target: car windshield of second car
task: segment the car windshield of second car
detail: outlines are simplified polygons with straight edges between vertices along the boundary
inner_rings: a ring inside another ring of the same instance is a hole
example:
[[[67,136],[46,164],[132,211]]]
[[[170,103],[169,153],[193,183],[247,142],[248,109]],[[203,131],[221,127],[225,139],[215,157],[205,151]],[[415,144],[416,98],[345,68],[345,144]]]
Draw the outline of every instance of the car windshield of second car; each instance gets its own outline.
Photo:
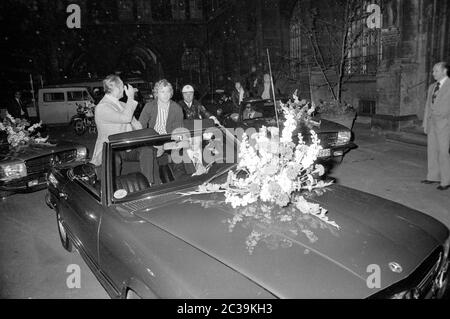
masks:
[[[237,148],[234,138],[226,134],[221,129],[212,128],[203,131],[191,132],[185,131],[181,134],[168,135],[146,141],[113,148],[112,153],[112,171],[113,199],[118,200],[131,199],[140,194],[175,187],[185,188],[199,185],[226,170],[236,163],[237,155]]]

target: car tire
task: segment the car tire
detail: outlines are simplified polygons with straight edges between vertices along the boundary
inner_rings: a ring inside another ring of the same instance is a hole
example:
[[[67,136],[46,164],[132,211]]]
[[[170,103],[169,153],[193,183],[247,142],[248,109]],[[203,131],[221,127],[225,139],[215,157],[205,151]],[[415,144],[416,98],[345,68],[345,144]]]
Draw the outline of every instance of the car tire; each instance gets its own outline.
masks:
[[[75,120],[74,124],[73,124],[75,132],[78,136],[80,136],[84,134],[86,130],[86,128],[82,120]]]
[[[59,212],[56,213],[57,221],[57,225],[60,238],[63,248],[69,252],[71,252],[73,251],[73,247],[71,242],[67,234],[67,232],[62,222],[61,216],[60,216]]]
[[[134,290],[130,289],[128,289],[126,295],[125,299],[142,299]]]

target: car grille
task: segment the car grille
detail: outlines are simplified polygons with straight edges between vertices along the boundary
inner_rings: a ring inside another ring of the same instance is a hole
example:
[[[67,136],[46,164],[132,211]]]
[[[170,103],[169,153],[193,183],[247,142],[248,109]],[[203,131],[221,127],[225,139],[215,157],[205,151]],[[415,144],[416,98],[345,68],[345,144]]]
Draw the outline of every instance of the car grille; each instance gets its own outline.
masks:
[[[436,291],[441,288],[437,288],[437,282],[442,272],[445,272],[448,265],[448,260],[443,260],[444,256],[444,252],[441,246],[439,247],[409,276],[403,280],[384,290],[370,297],[375,299],[380,298],[389,298],[396,293],[407,290],[412,292],[411,297],[415,299],[423,299],[435,297]]]
[[[338,133],[336,132],[332,132],[330,133],[320,133],[318,134],[318,138],[320,139],[322,147],[324,148],[328,148],[336,145],[336,144],[338,140]]]
[[[418,282],[415,285],[415,298],[429,298],[433,292],[434,284],[440,271],[444,264],[443,257],[444,254],[442,249],[436,249],[433,253],[419,268],[414,274],[416,276]]]
[[[55,165],[70,162],[76,160],[77,150],[71,150],[69,151],[60,152],[51,154],[36,158],[26,161],[27,173],[28,175],[45,172]]]

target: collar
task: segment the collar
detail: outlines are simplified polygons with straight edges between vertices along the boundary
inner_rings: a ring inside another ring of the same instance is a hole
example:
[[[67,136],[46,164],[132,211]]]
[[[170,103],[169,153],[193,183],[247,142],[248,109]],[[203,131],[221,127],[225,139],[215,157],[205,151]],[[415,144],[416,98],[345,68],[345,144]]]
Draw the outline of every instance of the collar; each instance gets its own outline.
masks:
[[[445,77],[439,81],[440,85],[441,88],[447,80],[448,78],[448,76]]]
[[[115,104],[120,105],[120,103],[119,99],[118,99],[110,94],[109,93],[104,95],[107,96],[110,100],[114,102]]]
[[[170,100],[168,104],[167,102],[167,105],[166,105],[162,103],[161,104],[157,102],[157,104],[158,108],[165,109],[163,110],[168,110],[170,106]]]
[[[185,101],[183,102],[189,107],[191,107],[193,105],[193,101],[189,103]]]

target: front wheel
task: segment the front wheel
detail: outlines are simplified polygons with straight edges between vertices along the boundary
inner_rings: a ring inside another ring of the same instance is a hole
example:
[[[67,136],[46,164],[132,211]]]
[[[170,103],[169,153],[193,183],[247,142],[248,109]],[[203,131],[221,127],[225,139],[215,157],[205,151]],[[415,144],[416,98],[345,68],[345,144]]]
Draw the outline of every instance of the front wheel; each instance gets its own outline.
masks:
[[[76,134],[79,135],[79,136],[84,134],[86,130],[86,129],[85,125],[83,121],[84,120],[78,119],[74,121],[74,129]]]
[[[62,246],[63,246],[63,248],[69,252],[72,252],[73,248],[72,244],[67,234],[67,232],[62,222],[59,212],[56,213],[57,218],[57,222],[58,230]]]

